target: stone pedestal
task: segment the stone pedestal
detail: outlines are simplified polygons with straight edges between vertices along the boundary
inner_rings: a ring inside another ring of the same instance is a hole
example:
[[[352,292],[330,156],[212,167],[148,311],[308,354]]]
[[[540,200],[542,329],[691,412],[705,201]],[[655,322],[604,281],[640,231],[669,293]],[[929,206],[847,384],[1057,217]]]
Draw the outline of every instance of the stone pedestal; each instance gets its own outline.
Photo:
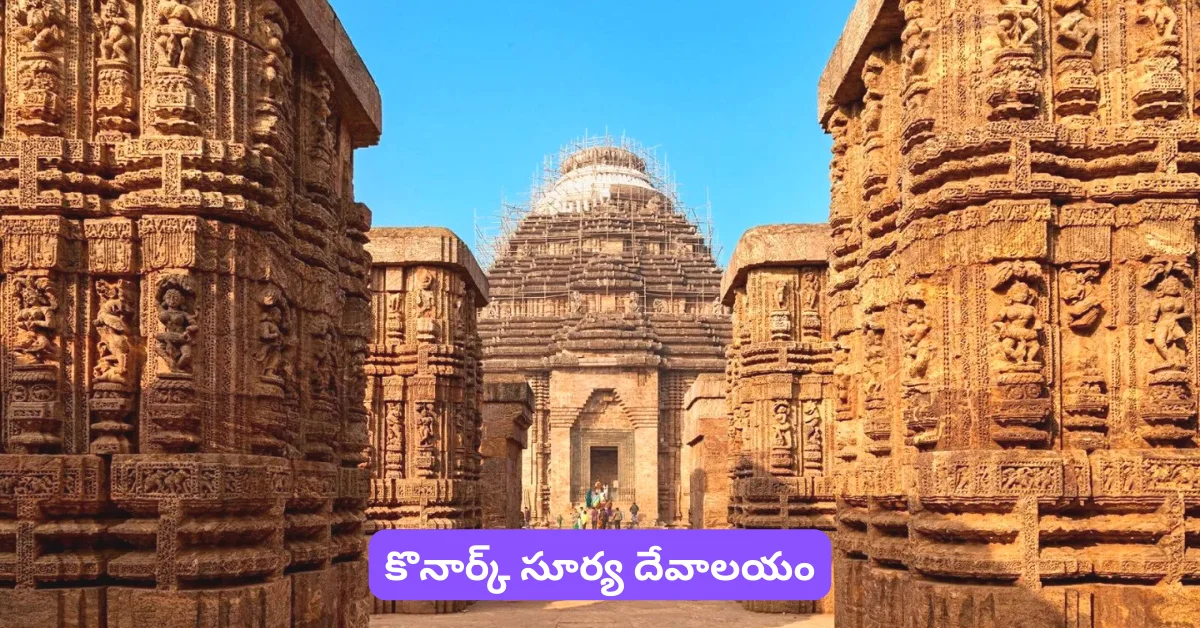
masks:
[[[483,384],[480,366],[481,349],[476,326],[476,311],[488,302],[487,282],[466,245],[454,233],[442,228],[374,229],[367,248],[373,259],[371,282],[375,333],[365,365],[370,393],[364,403],[369,419],[370,496],[365,531],[368,536],[381,529],[471,529],[481,527],[483,518],[480,488]],[[374,612],[448,612],[462,610],[458,603],[396,603],[374,600]]]
[[[835,434],[835,353],[827,323],[827,262],[829,235],[828,225],[780,225],[751,229],[742,238],[734,252],[723,282],[724,303],[733,309],[733,342],[728,353],[727,437],[730,484],[729,523],[736,528],[807,528],[834,531],[833,445]],[[764,612],[832,612],[833,593],[820,602],[745,602],[746,609]]]
[[[366,577],[361,522],[366,496],[363,351],[370,336],[368,258],[362,247],[371,213],[352,198],[352,152],[379,140],[379,95],[326,1],[175,2],[169,20],[160,16],[164,3],[107,0],[98,3],[20,2],[6,4],[7,110],[0,145],[9,184],[0,195],[0,612],[0,624],[25,628],[162,626],[211,628],[333,626],[366,628]],[[287,119],[251,142],[251,121],[235,103],[253,102],[271,90]],[[318,151],[325,165],[320,175],[310,165]]]

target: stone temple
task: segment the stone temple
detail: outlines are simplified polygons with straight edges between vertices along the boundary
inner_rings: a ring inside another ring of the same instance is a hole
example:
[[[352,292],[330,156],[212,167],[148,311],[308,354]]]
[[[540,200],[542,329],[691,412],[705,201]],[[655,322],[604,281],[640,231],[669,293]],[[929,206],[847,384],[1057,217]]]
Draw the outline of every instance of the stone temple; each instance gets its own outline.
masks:
[[[534,391],[534,411],[523,462],[523,503],[537,523],[552,524],[574,503],[583,504],[588,487],[596,480],[609,485],[614,504],[626,511],[636,501],[645,524],[679,525],[688,516],[681,489],[684,399],[699,376],[724,377],[724,351],[730,335],[730,320],[719,300],[721,276],[706,236],[680,207],[670,187],[658,178],[652,155],[625,142],[590,141],[565,151],[550,182],[535,189],[528,211],[500,245],[488,274],[492,300],[479,319],[486,382],[527,381]]]

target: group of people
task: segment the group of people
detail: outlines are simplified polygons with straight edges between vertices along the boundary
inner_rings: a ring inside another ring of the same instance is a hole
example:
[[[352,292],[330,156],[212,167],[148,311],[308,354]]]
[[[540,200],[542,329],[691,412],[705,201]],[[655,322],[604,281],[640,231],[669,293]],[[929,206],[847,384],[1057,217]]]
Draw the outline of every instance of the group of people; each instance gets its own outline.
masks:
[[[639,523],[639,508],[636,502],[630,504],[628,520],[619,507],[614,508],[610,495],[609,487],[598,482],[587,492],[585,505],[573,503],[565,514],[561,514],[556,517],[557,528],[562,529],[567,525],[574,529],[621,529],[624,522],[627,530],[637,528]],[[525,507],[523,511],[524,528],[532,527],[530,507]]]

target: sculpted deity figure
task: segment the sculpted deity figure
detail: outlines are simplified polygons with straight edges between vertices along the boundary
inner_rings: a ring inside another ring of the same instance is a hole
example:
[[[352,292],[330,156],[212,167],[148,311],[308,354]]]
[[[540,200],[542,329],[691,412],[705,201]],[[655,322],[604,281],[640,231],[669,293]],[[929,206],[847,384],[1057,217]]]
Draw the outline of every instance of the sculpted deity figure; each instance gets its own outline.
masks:
[[[1178,14],[1166,0],[1136,0],[1139,10],[1137,20],[1138,24],[1149,24],[1153,26],[1157,34],[1157,44],[1165,44],[1178,42],[1177,28],[1178,22]]]
[[[124,0],[106,0],[102,5],[100,17],[100,23],[104,33],[100,43],[100,58],[105,61],[117,61],[128,63],[135,44],[133,36],[135,25],[127,16]]]
[[[133,310],[130,304],[129,283],[122,280],[113,281],[97,280],[96,290],[100,298],[97,316],[94,323],[99,339],[97,346],[97,362],[93,370],[94,379],[98,382],[121,384],[129,383],[128,361],[132,348],[129,337]]]
[[[47,277],[19,278],[14,281],[14,287],[18,303],[18,309],[15,315],[15,325],[16,331],[13,350],[19,364],[42,364],[55,356],[56,316],[58,304],[51,280]]]
[[[190,69],[194,46],[195,26],[200,22],[196,12],[187,4],[187,0],[159,0],[157,7],[158,26],[156,44],[159,54],[158,63],[160,67],[170,67],[182,69]]]
[[[810,273],[803,274],[804,296],[804,301],[803,306],[806,311],[817,311],[820,300],[820,291],[821,289],[819,276],[815,273]]]
[[[1041,350],[1040,334],[1044,324],[1039,320],[1035,304],[1036,296],[1032,288],[1022,280],[1014,280],[1006,294],[1006,304],[993,320],[993,327],[998,331],[999,339],[997,345],[1002,358],[1010,365],[1018,367],[1036,364],[1040,358]]]
[[[904,343],[906,374],[910,382],[919,382],[925,380],[932,357],[931,341],[929,337],[932,331],[923,304],[915,301],[909,301],[905,306],[905,326],[900,333]]]
[[[193,307],[186,301],[195,292],[187,277],[171,277],[164,280],[159,289],[158,319],[162,330],[156,335],[162,372],[177,374],[191,374],[193,348],[195,337],[199,330]]]
[[[1090,0],[1055,0],[1053,7],[1061,16],[1055,27],[1057,41],[1071,51],[1081,51],[1094,52],[1098,38],[1097,26],[1094,19],[1088,14],[1087,10]]]
[[[998,35],[1001,45],[1005,48],[1029,48],[1035,45],[1040,34],[1039,20],[1041,11],[1039,0],[1005,0],[997,16],[999,25]]]
[[[337,385],[336,366],[334,352],[335,339],[332,326],[327,323],[313,335],[313,364],[310,379],[311,390],[314,394],[335,397],[337,393]]]
[[[1095,284],[1099,279],[1099,271],[1094,268],[1068,270],[1061,275],[1060,289],[1065,306],[1063,309],[1068,327],[1076,331],[1083,332],[1094,328],[1104,313],[1103,304],[1093,295]]]
[[[418,429],[419,445],[424,448],[431,448],[436,444],[435,429],[437,415],[432,403],[423,403],[418,405]]]
[[[289,343],[290,323],[284,297],[277,290],[271,290],[262,296],[260,304],[261,311],[258,329],[260,346],[254,357],[262,366],[262,375],[263,379],[284,380],[286,368],[284,355]]]
[[[436,318],[436,313],[435,304],[436,302],[434,290],[435,280],[432,274],[426,271],[422,271],[418,279],[419,286],[419,290],[417,294],[417,308],[419,317],[429,319]]]
[[[774,423],[774,440],[776,447],[790,450],[795,447],[795,439],[794,428],[791,418],[791,411],[790,404],[783,402],[775,404],[773,411]]]
[[[1184,288],[1179,278],[1168,274],[1161,281],[1155,289],[1155,300],[1151,307],[1150,314],[1151,330],[1147,337],[1147,341],[1151,342],[1160,357],[1167,367],[1182,368],[1187,362],[1187,350],[1185,342],[1187,334],[1184,324],[1191,319],[1191,313],[1184,295]]]
[[[63,16],[57,7],[53,5],[53,0],[21,0],[15,17],[18,25],[16,36],[27,43],[32,51],[43,53],[50,52],[56,49],[62,42],[62,32]]]
[[[625,312],[628,314],[641,314],[641,296],[635,291],[630,291],[625,302]]]
[[[804,401],[802,408],[802,416],[804,435],[809,450],[818,452],[822,451],[823,443],[823,436],[821,430],[821,419],[820,406],[817,401]]]
[[[882,74],[885,68],[885,63],[879,58],[875,56],[870,56],[863,67],[862,79],[867,92],[864,102],[864,107],[862,115],[863,124],[868,133],[878,132],[882,123],[883,107]]]
[[[584,300],[580,292],[576,291],[571,291],[568,303],[569,311],[573,314],[581,314],[585,309],[585,305]]]
[[[775,306],[779,309],[784,309],[787,305],[788,283],[785,281],[779,281],[774,284],[774,296]]]
[[[387,435],[387,440],[386,447],[388,452],[395,454],[401,457],[396,466],[403,467],[403,421],[401,403],[389,403],[385,414],[384,423],[385,432]]]
[[[867,314],[864,324],[866,366],[867,382],[865,387],[867,399],[880,397],[882,393],[882,376],[884,352],[883,346],[885,330],[880,311],[872,311]]]

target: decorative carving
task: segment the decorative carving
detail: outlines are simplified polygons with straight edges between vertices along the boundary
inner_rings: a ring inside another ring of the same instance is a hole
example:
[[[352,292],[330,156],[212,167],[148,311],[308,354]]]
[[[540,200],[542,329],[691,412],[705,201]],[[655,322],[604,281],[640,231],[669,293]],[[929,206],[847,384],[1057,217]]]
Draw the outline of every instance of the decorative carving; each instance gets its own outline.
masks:
[[[1133,82],[1134,117],[1141,119],[1169,119],[1178,116],[1184,109],[1184,80],[1181,69],[1182,55],[1180,39],[1177,32],[1178,14],[1167,0],[1129,0],[1132,6],[1130,12],[1136,16],[1136,24],[1143,26],[1145,30],[1135,51],[1140,67],[1140,73]]]
[[[906,290],[904,302],[904,326],[900,334],[904,349],[904,378],[902,382],[904,403],[904,412],[908,443],[921,449],[928,449],[936,446],[939,439],[939,416],[934,408],[933,391],[929,378],[929,369],[935,353],[935,341],[932,335],[933,330],[926,311],[927,303],[926,292],[922,286],[914,285]]]
[[[97,63],[98,92],[96,98],[97,125],[101,131],[98,137],[101,141],[124,139],[137,129],[133,56],[136,46],[137,25],[131,15],[136,9],[126,0],[105,0],[100,4],[98,19],[102,32],[99,43],[99,58]]]
[[[1063,421],[1068,441],[1072,446],[1089,451],[1102,448],[1106,445],[1108,403],[1106,382],[1102,371],[1097,365],[1095,353],[1099,348],[1090,345],[1090,341],[1105,313],[1104,305],[1095,294],[1103,271],[1098,265],[1083,264],[1061,269],[1059,276],[1059,289],[1063,302],[1061,309],[1064,323],[1078,339],[1078,349],[1063,359],[1065,384],[1063,404],[1066,415]]]
[[[60,56],[62,50],[64,19],[57,0],[18,0],[15,16],[17,27],[14,37],[24,46],[18,49],[18,80],[20,89],[16,91],[15,108],[18,128],[30,135],[56,135],[60,133],[61,110],[60,99],[62,64]]]
[[[199,40],[200,17],[189,4],[190,0],[158,0],[156,13],[155,44],[157,50],[152,107],[154,112],[153,125],[162,134],[195,135],[200,132],[199,123],[200,117],[192,66]]]
[[[792,333],[793,329],[789,295],[791,291],[789,282],[785,280],[778,280],[773,285],[773,304],[774,308],[770,315],[770,327],[771,339],[775,341],[787,341],[792,339]]]
[[[804,455],[803,453],[805,475],[822,475],[824,467],[824,439],[822,430],[823,422],[821,407],[819,402],[815,400],[807,400],[802,403],[802,422],[804,434]]]
[[[997,336],[991,347],[997,379],[991,416],[997,427],[992,434],[993,440],[1004,447],[1027,447],[1047,444],[1049,434],[1043,425],[1049,411],[1045,377],[1043,373],[1043,335],[1044,325],[1036,304],[1038,295],[1033,286],[1043,280],[1039,263],[1029,261],[1001,262],[994,270],[992,289],[1004,296],[991,322]]]
[[[1057,57],[1057,74],[1055,78],[1055,90],[1056,112],[1064,118],[1093,115],[1098,107],[1100,95],[1094,64],[1094,57],[1099,37],[1097,26],[1090,9],[1091,0],[1055,0],[1053,7],[1059,17],[1054,26],[1055,42],[1060,52]]]
[[[386,404],[384,427],[386,436],[384,462],[385,477],[404,478],[404,450],[405,446],[404,439],[404,426],[403,405],[393,402]]]
[[[256,32],[257,40],[264,53],[259,78],[259,97],[255,112],[254,136],[257,141],[285,151],[290,142],[285,123],[288,119],[287,104],[291,78],[292,56],[285,42],[290,27],[286,16],[275,0],[263,0],[257,9],[258,22]]]
[[[795,470],[795,428],[792,417],[793,413],[789,402],[784,401],[774,403],[772,411],[772,419],[773,446],[771,454],[771,465],[772,473],[779,475],[791,475]]]
[[[96,283],[96,290],[99,300],[98,313],[94,323],[99,339],[97,343],[97,361],[92,373],[94,381],[119,385],[123,387],[129,386],[133,381],[129,363],[133,349],[132,340],[134,306],[131,292],[133,287],[130,281],[124,280],[107,281],[99,278]]]
[[[192,361],[196,335],[199,331],[196,314],[194,282],[191,277],[183,275],[170,275],[160,280],[157,294],[159,331],[155,336],[158,346],[159,375],[191,375],[193,368]]]
[[[1153,446],[1173,447],[1193,439],[1196,431],[1189,426],[1196,413],[1195,401],[1192,390],[1192,379],[1189,373],[1191,327],[1193,323],[1191,284],[1193,275],[1190,263],[1184,260],[1163,259],[1152,261],[1144,266],[1139,281],[1152,297],[1147,315],[1145,339],[1153,349],[1152,365],[1149,369],[1149,397],[1142,413],[1147,426],[1141,434]]]
[[[990,118],[994,120],[1029,119],[1038,116],[1041,104],[1041,94],[1039,83],[1038,49],[1041,43],[1041,13],[1040,0],[1003,0],[996,13],[996,27],[992,35],[995,48],[987,99],[992,108]]]
[[[290,305],[280,289],[272,287],[264,292],[259,301],[259,310],[258,335],[259,347],[254,357],[259,362],[261,369],[260,379],[265,383],[282,387],[293,378],[291,366],[287,358],[288,350],[294,346]]]
[[[417,338],[418,342],[433,343],[438,341],[437,306],[437,299],[436,295],[437,281],[432,272],[427,269],[420,269],[417,275],[417,281],[418,289],[416,293],[416,324]]]
[[[52,365],[59,355],[57,318],[59,305],[53,280],[45,276],[18,276],[12,280],[13,288],[16,295],[18,309],[15,316],[15,331],[12,352],[17,365]]]

